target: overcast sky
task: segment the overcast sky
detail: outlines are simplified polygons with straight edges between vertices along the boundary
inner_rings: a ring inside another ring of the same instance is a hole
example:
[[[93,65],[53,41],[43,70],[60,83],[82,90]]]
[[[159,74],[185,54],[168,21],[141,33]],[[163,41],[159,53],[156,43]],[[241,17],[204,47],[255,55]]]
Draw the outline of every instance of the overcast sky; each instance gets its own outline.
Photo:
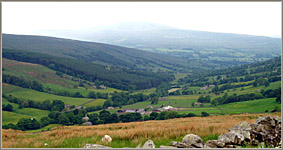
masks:
[[[36,34],[37,30],[84,29],[99,26],[110,25],[123,22],[134,22],[139,21],[163,24],[184,29],[219,32],[244,34],[268,36],[281,35],[281,2],[2,2],[2,29],[3,33],[22,34]]]

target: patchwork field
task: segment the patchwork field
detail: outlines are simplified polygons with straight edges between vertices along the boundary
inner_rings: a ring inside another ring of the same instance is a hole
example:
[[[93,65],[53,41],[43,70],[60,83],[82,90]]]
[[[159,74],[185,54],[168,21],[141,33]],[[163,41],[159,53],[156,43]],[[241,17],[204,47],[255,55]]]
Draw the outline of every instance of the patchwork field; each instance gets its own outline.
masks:
[[[100,144],[116,148],[129,147],[133,148],[142,143],[150,139],[153,140],[157,147],[161,145],[168,145],[172,141],[181,141],[184,135],[192,133],[201,136],[204,142],[211,139],[216,139],[221,134],[226,133],[228,129],[238,124],[243,121],[247,121],[250,123],[254,123],[259,116],[265,116],[269,115],[281,117],[281,113],[275,113],[273,114],[252,114],[230,115],[203,117],[182,118],[159,121],[132,122],[130,123],[119,123],[103,125],[89,126],[66,126],[56,127],[49,131],[37,133],[29,133],[20,131],[8,130],[2,130],[3,147],[7,148],[11,147],[15,148],[19,147],[24,148],[81,148],[86,144],[92,143],[93,144]],[[113,140],[111,143],[105,143],[101,142],[101,139],[105,134],[110,135]]]

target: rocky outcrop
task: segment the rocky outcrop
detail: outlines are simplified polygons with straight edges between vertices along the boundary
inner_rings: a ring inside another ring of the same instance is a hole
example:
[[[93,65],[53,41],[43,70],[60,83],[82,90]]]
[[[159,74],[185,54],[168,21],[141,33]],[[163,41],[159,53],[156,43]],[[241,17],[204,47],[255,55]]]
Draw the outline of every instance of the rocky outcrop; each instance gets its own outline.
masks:
[[[209,148],[230,148],[244,145],[248,145],[264,147],[265,146],[272,147],[276,147],[280,146],[281,136],[281,119],[278,117],[267,116],[265,117],[259,117],[256,121],[256,122],[252,124],[248,124],[248,122],[243,122],[236,126],[230,129],[229,128],[229,132],[219,136],[217,140],[211,140],[207,141],[204,147]]]
[[[144,145],[143,144],[142,148],[155,148],[155,145],[152,140],[147,140],[149,141],[146,141]]]

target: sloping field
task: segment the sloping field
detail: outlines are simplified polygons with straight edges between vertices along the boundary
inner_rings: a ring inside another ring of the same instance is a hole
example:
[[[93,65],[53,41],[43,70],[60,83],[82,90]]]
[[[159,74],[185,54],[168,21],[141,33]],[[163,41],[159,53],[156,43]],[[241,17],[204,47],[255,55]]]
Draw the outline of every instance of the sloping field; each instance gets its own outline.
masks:
[[[144,142],[149,139],[153,140],[157,147],[161,145],[169,145],[170,141],[181,141],[184,135],[192,133],[199,135],[206,141],[209,139],[216,139],[218,135],[225,133],[232,127],[243,121],[247,121],[250,123],[254,123],[259,116],[265,116],[269,115],[276,116],[281,116],[280,112],[273,114],[253,114],[231,115],[201,117],[183,118],[159,121],[134,122],[128,123],[120,123],[103,125],[89,126],[65,126],[53,128],[51,131],[36,133],[34,134],[20,131],[8,130],[2,130],[2,142],[4,148],[20,148],[18,147],[27,148],[81,148],[87,143],[107,145],[115,148],[130,147],[135,147],[139,144]],[[113,141],[107,144],[101,142],[101,138],[106,134],[112,137]]]
[[[61,100],[66,104],[74,105],[77,106],[84,103],[89,101],[93,99],[85,98],[78,98],[59,96],[55,95],[46,93],[40,92],[30,89],[22,88],[20,87],[7,84],[3,84],[3,93],[8,94],[6,95],[11,95],[15,97],[27,99],[31,99],[32,100],[41,102],[45,100]]]

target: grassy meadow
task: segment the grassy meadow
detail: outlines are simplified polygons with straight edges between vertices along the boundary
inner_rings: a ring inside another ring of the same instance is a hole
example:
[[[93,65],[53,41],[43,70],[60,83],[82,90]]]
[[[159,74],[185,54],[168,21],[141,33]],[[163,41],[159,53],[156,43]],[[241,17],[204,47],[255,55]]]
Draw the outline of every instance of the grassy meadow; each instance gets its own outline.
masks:
[[[271,114],[252,114],[230,115],[226,115],[203,117],[181,118],[167,120],[124,123],[120,123],[91,126],[62,126],[54,128],[50,131],[35,133],[30,133],[8,129],[9,130],[3,130],[2,136],[3,148],[10,148],[8,147],[18,148],[81,148],[86,144],[101,144],[115,148],[130,147],[135,148],[137,145],[142,144],[149,139],[153,140],[157,147],[161,145],[168,145],[172,141],[180,141],[187,134],[197,134],[203,138],[204,142],[211,139],[216,139],[220,135],[226,133],[228,129],[244,121],[248,121],[250,123],[254,123],[258,117],[261,117],[269,115],[276,116],[281,116],[280,112]],[[110,135],[113,140],[111,143],[105,143],[101,142],[101,139],[105,134]]]

